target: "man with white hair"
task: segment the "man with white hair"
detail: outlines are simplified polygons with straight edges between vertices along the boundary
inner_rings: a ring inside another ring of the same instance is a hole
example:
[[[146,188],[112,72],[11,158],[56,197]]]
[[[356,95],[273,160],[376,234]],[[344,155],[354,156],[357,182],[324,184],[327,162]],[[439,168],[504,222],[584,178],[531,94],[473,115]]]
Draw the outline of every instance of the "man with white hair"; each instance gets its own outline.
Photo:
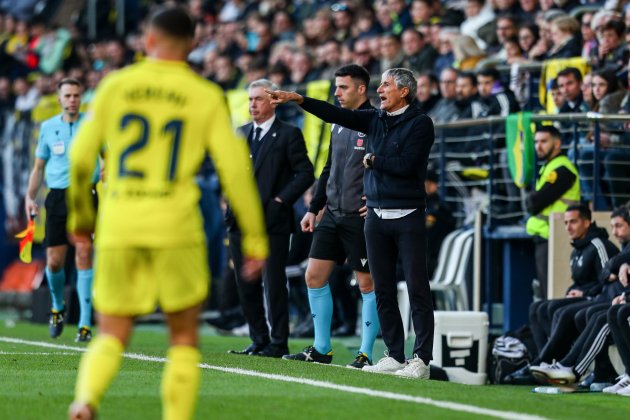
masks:
[[[259,79],[249,84],[249,111],[253,121],[239,128],[249,144],[254,174],[263,207],[269,243],[269,256],[261,280],[250,282],[242,277],[239,269],[243,262],[241,250],[241,231],[229,209],[226,218],[229,233],[230,251],[233,259],[240,300],[249,326],[249,333],[253,343],[244,350],[229,351],[234,354],[256,355],[279,358],[288,353],[289,318],[288,313],[288,282],[285,271],[288,256],[290,235],[295,229],[295,222],[293,205],[314,182],[313,166],[308,158],[302,132],[296,127],[279,120],[275,113],[276,105],[271,103],[265,90],[278,88],[268,79]]]

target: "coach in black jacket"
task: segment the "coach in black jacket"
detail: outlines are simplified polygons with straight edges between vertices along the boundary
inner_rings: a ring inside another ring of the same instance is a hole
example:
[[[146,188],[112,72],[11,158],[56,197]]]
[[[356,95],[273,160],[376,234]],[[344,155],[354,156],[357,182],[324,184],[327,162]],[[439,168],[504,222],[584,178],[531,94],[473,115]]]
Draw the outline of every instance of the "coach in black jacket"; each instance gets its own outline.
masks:
[[[373,366],[365,366],[363,370],[426,379],[429,375],[428,363],[432,358],[434,319],[426,263],[425,200],[424,182],[429,152],[434,141],[434,127],[430,118],[421,113],[414,98],[416,94],[416,81],[410,70],[396,68],[385,71],[377,92],[381,98],[380,110],[347,110],[291,92],[269,91],[273,103],[296,102],[303,108],[326,121],[366,133],[370,139],[364,161],[364,188],[367,198],[368,214],[365,225],[368,254],[377,298],[377,305],[384,341],[390,353]],[[405,361],[403,325],[397,303],[396,261],[400,256],[409,294],[416,338],[413,351],[415,358]]]
[[[240,299],[253,343],[244,350],[231,353],[280,357],[288,352],[289,319],[288,314],[288,285],[285,270],[288,255],[290,234],[296,229],[292,206],[314,182],[313,166],[308,158],[305,144],[301,131],[296,127],[283,122],[276,118],[275,109],[264,90],[276,88],[273,83],[264,78],[251,83],[249,87],[249,108],[253,121],[239,129],[250,145],[255,176],[265,214],[270,251],[261,282],[248,282],[241,278],[239,268],[243,262],[240,247],[241,235],[232,213],[228,210],[226,221],[229,233],[230,249],[234,264]],[[266,304],[263,303],[263,288]],[[272,328],[269,332],[267,321]],[[265,314],[265,305],[267,310],[267,318]]]

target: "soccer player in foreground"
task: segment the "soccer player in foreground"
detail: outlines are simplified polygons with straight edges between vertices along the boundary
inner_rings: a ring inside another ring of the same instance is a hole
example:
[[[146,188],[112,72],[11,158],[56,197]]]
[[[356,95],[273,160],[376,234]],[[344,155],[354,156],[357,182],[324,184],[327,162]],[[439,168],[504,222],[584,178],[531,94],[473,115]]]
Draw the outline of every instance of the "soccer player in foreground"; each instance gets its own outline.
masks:
[[[245,142],[237,137],[231,127],[223,95],[220,89],[194,74],[184,62],[192,46],[194,24],[189,15],[180,8],[163,8],[155,12],[150,19],[145,38],[146,61],[111,74],[100,85],[70,154],[71,168],[68,228],[77,244],[86,241],[94,227],[94,211],[90,204],[89,181],[95,157],[104,147],[107,166],[107,186],[99,211],[94,287],[94,305],[98,314],[99,334],[93,339],[80,363],[74,401],[69,410],[70,419],[89,419],[94,417],[103,395],[119,369],[123,350],[130,338],[135,317],[154,311],[157,303],[166,315],[170,337],[170,346],[161,386],[164,419],[187,419],[193,417],[200,377],[197,322],[202,303],[207,296],[209,277],[205,240],[198,203],[200,194],[194,178],[207,151],[213,159],[224,191],[231,203],[243,233],[244,278],[255,278],[261,270],[268,251],[261,207],[251,171]]]

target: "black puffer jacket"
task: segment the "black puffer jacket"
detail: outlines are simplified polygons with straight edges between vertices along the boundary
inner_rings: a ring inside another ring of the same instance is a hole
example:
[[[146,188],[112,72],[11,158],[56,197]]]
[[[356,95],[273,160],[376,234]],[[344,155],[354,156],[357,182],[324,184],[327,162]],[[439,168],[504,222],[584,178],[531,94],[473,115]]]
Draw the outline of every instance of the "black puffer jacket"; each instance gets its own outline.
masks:
[[[572,241],[573,250],[571,254],[570,264],[573,283],[569,290],[577,289],[583,291],[585,296],[593,296],[597,294],[601,291],[601,284],[599,280],[606,263],[619,252],[616,246],[608,240],[608,234],[606,229],[599,227],[593,221],[584,238]]]

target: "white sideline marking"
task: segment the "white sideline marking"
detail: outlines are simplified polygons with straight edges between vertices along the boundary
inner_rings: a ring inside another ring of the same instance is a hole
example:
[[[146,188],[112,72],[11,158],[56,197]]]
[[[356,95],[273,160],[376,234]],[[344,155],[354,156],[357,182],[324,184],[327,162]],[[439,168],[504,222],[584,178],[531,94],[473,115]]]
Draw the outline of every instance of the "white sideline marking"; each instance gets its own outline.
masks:
[[[76,351],[74,352],[12,352],[0,351],[0,355],[39,355],[37,356],[46,355],[62,355],[66,356],[69,355],[76,356]]]
[[[217,366],[202,363],[198,366],[204,369],[281,381],[335,390],[350,393],[393,400],[411,402],[450,410],[514,420],[541,420],[545,417],[515,412],[490,409],[455,402],[443,401],[397,393],[338,384],[322,381],[276,374],[272,374],[243,369]],[[0,342],[4,342],[64,350],[70,350],[78,352],[85,352],[87,348],[63,345],[5,337],[0,337]],[[124,353],[124,358],[146,361],[164,363],[166,358],[145,355],[134,353]]]

